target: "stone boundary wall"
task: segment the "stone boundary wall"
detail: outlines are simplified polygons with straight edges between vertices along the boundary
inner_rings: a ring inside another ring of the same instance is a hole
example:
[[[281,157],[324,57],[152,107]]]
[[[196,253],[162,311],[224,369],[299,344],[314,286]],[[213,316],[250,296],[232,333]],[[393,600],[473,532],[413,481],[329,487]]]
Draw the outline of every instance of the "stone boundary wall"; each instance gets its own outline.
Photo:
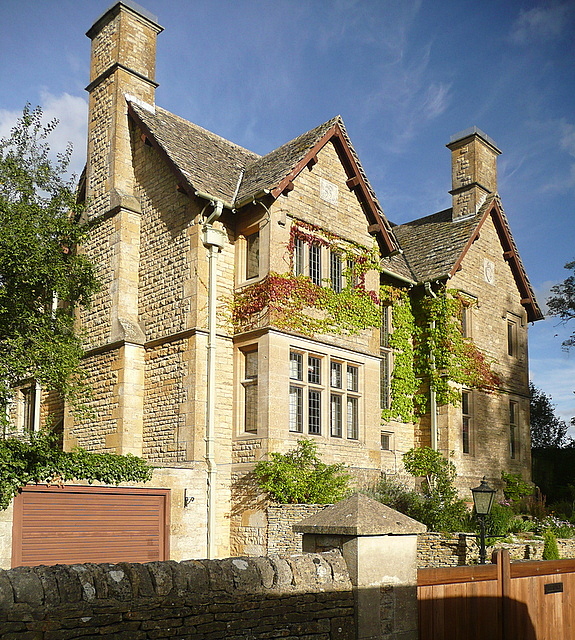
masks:
[[[302,550],[302,540],[303,534],[293,532],[292,527],[294,524],[323,510],[327,505],[295,504],[270,504],[267,508],[267,554],[289,554],[300,553]]]
[[[354,597],[346,565],[338,551],[321,554],[305,554],[283,557],[277,556],[137,564],[124,563],[23,567],[0,571],[0,639],[5,640],[142,640],[162,638],[185,640],[247,638],[253,640],[283,637],[293,640],[353,640],[355,636],[354,615]]]
[[[418,535],[418,568],[444,567],[477,564],[479,557],[479,548],[475,537],[471,537],[465,534],[446,534],[430,532]],[[509,550],[511,561],[526,560],[541,560],[544,546],[544,542],[540,540],[526,540],[514,543],[501,542],[487,548],[487,558],[496,548]],[[575,558],[575,539],[558,539],[558,544],[560,559]]]
[[[449,534],[429,532],[418,536],[418,568],[460,566],[478,563],[479,555],[478,545],[475,538],[464,534]],[[267,507],[267,554],[291,554],[300,553],[302,549],[301,534],[293,533],[292,525],[324,509],[327,505],[283,504],[272,504]],[[495,548],[509,549],[511,560],[541,560],[544,544],[542,540],[526,540],[518,543],[498,543],[487,551],[488,559]],[[575,558],[575,539],[558,539],[559,554],[561,558]]]

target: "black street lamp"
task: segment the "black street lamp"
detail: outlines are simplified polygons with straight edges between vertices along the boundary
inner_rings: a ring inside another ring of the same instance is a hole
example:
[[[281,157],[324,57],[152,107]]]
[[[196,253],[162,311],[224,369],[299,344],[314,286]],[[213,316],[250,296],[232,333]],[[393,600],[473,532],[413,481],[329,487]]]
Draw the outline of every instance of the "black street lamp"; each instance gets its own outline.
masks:
[[[475,511],[480,523],[480,539],[479,564],[486,564],[485,529],[485,517],[490,513],[496,491],[488,485],[484,476],[479,486],[475,488],[471,489],[472,492]]]

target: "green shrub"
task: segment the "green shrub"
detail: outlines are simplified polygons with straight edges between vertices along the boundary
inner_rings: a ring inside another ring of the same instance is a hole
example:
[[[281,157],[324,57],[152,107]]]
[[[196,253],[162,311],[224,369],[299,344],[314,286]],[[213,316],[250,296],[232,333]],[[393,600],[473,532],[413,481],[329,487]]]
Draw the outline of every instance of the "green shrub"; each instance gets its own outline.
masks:
[[[556,536],[554,534],[549,528],[544,533],[544,547],[542,557],[543,560],[557,560],[560,558],[559,553]]]
[[[490,513],[485,518],[485,526],[486,536],[489,537],[506,536],[510,531],[513,523],[515,519],[515,515],[511,507],[505,504],[504,505],[494,502]]]
[[[327,465],[321,462],[317,454],[317,445],[314,441],[302,439],[298,441],[296,447],[284,454],[274,452],[270,454],[271,460],[257,462],[254,471],[261,489],[267,492],[274,501],[285,504],[325,504],[337,502],[346,496],[349,492],[349,476],[343,464],[337,464]]]

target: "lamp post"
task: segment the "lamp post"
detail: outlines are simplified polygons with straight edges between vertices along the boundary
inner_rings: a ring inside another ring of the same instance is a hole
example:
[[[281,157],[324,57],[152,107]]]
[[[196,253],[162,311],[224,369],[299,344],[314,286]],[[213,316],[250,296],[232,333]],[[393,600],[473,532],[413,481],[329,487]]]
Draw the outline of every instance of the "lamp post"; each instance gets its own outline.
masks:
[[[484,565],[486,562],[485,529],[485,517],[490,513],[496,491],[488,485],[484,476],[479,486],[475,488],[471,489],[473,497],[475,511],[480,523],[480,540],[479,563]]]

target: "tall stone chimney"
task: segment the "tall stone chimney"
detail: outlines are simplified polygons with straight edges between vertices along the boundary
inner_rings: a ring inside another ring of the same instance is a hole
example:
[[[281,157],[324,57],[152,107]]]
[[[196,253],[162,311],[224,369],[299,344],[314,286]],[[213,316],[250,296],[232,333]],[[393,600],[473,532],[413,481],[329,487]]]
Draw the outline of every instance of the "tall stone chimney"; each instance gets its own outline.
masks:
[[[486,196],[497,191],[497,157],[501,152],[492,139],[475,126],[453,136],[446,146],[451,150],[452,158],[452,206],[453,212],[452,217],[454,221],[468,216],[475,215],[485,200]]]
[[[87,194],[90,218],[100,215],[108,209],[121,203],[123,199],[133,197],[133,175],[127,112],[126,94],[153,106],[155,99],[155,66],[157,34],[162,31],[155,17],[131,0],[123,0],[114,4],[98,19],[86,34],[92,41],[91,54],[89,94],[88,159],[87,170]]]
[[[93,25],[86,35],[92,40],[89,93],[88,150],[86,174],[87,215],[93,226],[92,233],[84,248],[87,254],[98,261],[102,290],[96,296],[90,313],[84,312],[81,319],[88,349],[86,364],[93,382],[99,378],[109,379],[107,405],[113,408],[103,445],[107,450],[141,455],[143,438],[144,361],[145,328],[139,322],[139,284],[141,209],[135,188],[127,97],[153,109],[157,84],[155,80],[156,37],[162,30],[154,16],[130,0],[114,3]],[[84,446],[91,441],[85,425],[76,425],[70,418],[65,427],[66,446],[73,447],[77,442]]]

